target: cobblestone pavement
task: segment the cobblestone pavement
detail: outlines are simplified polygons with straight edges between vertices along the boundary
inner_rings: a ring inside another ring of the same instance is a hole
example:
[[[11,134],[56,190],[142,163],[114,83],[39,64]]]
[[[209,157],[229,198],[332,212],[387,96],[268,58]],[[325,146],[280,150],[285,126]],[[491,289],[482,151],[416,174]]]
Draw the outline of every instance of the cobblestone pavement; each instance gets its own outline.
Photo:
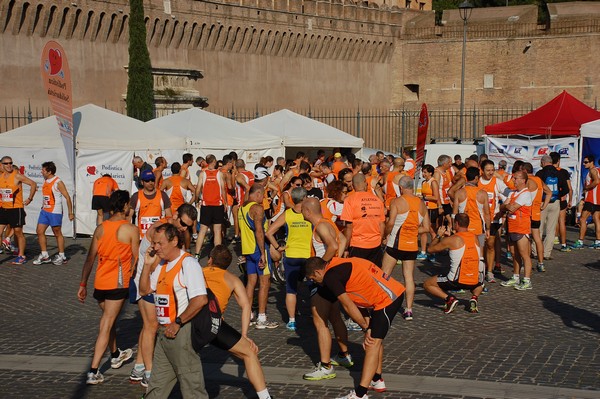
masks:
[[[600,305],[597,299],[600,276],[600,250],[584,249],[565,253],[554,251],[552,260],[546,262],[547,273],[533,273],[534,290],[522,292],[490,283],[488,292],[480,297],[480,314],[467,313],[468,294],[459,294],[462,306],[447,316],[441,311],[442,302],[427,296],[420,285],[427,276],[444,272],[443,263],[418,262],[415,277],[418,284],[414,309],[415,319],[409,322],[396,318],[385,343],[384,376],[393,376],[399,383],[383,394],[371,394],[376,398],[457,398],[510,397],[497,390],[488,395],[470,396],[451,389],[446,393],[430,384],[418,392],[403,386],[401,378],[436,377],[442,383],[448,379],[477,383],[495,382],[545,388],[553,387],[580,390],[582,397],[600,397]],[[0,396],[10,398],[42,397],[47,398],[136,398],[142,395],[141,387],[128,383],[127,376],[131,363],[118,370],[107,370],[105,384],[93,387],[85,386],[83,376],[87,366],[70,369],[68,359],[63,372],[41,367],[15,369],[3,360],[3,356],[36,356],[52,358],[70,358],[78,365],[92,353],[100,312],[92,298],[81,305],[76,298],[81,269],[89,243],[89,238],[67,239],[69,264],[61,266],[31,264],[39,249],[34,236],[28,236],[28,264],[20,266],[10,265],[10,256],[0,253],[0,300],[3,305],[0,341]],[[278,285],[273,285],[269,299],[269,318],[283,323],[275,330],[251,330],[251,335],[261,349],[260,358],[264,367],[283,370],[308,371],[318,359],[316,336],[311,320],[305,291],[300,291],[298,332],[288,332],[283,325],[285,310],[283,303],[284,294]],[[340,378],[322,382],[278,379],[270,383],[268,372],[267,379],[270,390],[276,398],[308,397],[328,398],[343,395],[352,385],[352,380]],[[214,377],[212,373],[206,384],[211,397],[226,398],[255,397],[247,380],[233,376]],[[128,304],[123,311],[117,329],[119,347],[135,347],[141,323],[136,307]],[[209,346],[202,353],[205,371],[214,372],[237,364],[224,353]],[[350,333],[351,351],[357,363],[352,370],[352,378],[357,378],[362,364],[361,333]],[[239,309],[233,300],[226,316],[231,325],[239,326]],[[510,277],[509,265],[503,257],[504,279]],[[400,277],[400,267],[396,267],[394,277]],[[239,273],[234,263],[229,271]],[[50,250],[55,240],[49,238]],[[568,238],[576,238],[571,230]],[[179,397],[176,390],[171,397]]]

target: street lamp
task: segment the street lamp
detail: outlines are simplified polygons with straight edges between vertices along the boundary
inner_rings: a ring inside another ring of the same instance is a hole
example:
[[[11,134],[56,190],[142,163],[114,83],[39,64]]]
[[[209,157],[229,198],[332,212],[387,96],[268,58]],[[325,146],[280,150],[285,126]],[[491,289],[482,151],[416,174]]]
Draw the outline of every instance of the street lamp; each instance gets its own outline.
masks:
[[[466,49],[467,27],[467,22],[471,15],[472,9],[475,7],[467,0],[466,0],[458,5],[460,17],[463,21],[463,35],[462,58],[461,83],[460,115],[460,126],[459,137],[462,141],[464,130],[464,93],[465,71]]]

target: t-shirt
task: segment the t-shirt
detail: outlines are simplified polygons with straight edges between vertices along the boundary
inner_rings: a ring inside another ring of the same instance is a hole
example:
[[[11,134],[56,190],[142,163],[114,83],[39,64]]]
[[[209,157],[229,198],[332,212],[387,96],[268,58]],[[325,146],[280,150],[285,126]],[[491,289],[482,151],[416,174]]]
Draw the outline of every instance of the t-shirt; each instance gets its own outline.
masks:
[[[341,216],[341,220],[345,221],[353,224],[350,246],[361,248],[374,248],[381,245],[381,237],[382,233],[380,224],[385,220],[385,208],[383,202],[376,196],[370,192],[356,192],[345,200]]]
[[[312,197],[316,198],[320,200],[323,199],[323,193],[321,189],[314,187],[313,188],[307,191],[307,197]]]

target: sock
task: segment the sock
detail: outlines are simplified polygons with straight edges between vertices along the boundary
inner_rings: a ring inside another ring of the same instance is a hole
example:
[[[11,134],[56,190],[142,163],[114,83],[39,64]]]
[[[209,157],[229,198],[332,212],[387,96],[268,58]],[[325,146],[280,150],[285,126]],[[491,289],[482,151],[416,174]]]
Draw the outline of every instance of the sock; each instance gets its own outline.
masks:
[[[564,247],[562,248],[566,247],[566,244],[561,244],[561,247]]]
[[[524,283],[526,283],[530,282],[530,278],[524,277],[523,280]]]
[[[114,358],[118,358],[120,353],[119,349],[118,348],[115,352],[111,352],[111,357]]]
[[[595,240],[595,244],[600,244],[600,240]]]
[[[372,381],[376,382],[377,381],[381,380],[382,379],[382,375],[378,373],[375,373],[372,379]]]
[[[520,279],[520,275],[518,274],[513,274],[513,279],[518,280]]]
[[[151,377],[151,370],[145,370],[144,374],[147,380],[148,379]]]
[[[90,372],[94,374],[96,374],[98,372],[98,368],[90,368]]]
[[[412,308],[405,308],[405,312],[412,312]]]
[[[289,320],[290,324],[292,322],[295,322],[295,318],[294,317],[290,317]]]
[[[269,393],[267,388],[265,388],[265,389],[261,391],[257,391],[257,393],[258,399],[271,399],[271,397]]]
[[[321,362],[321,366],[327,369],[329,369],[333,366],[331,366],[331,362]]]
[[[62,259],[66,259],[66,257],[64,253],[65,252],[60,252],[59,255]]]
[[[137,362],[134,366],[134,368],[136,371],[140,371],[144,370],[145,367],[143,363],[141,364],[137,364]]]
[[[347,351],[345,352],[339,351],[338,353],[338,357],[343,358],[347,357],[349,353]]]
[[[258,316],[258,321],[265,322],[267,320],[266,315],[265,313],[259,313]]]
[[[368,388],[360,385],[356,387],[355,392],[358,397],[361,398],[367,394]]]
[[[48,257],[49,255],[50,254],[46,251],[42,251],[41,254],[43,257]]]
[[[425,251],[421,251],[421,254],[425,255],[427,253]]]

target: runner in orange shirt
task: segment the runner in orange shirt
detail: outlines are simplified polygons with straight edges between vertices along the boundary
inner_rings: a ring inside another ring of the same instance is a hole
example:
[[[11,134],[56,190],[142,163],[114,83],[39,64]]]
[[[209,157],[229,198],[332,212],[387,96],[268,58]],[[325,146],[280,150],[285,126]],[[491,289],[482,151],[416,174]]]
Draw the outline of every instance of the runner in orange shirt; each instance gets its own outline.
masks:
[[[195,201],[195,188],[189,179],[184,177],[181,173],[181,166],[178,162],[174,162],[171,166],[172,177],[164,179],[159,191],[166,191],[171,202],[171,213],[174,214],[181,204],[188,203],[193,204]],[[192,195],[189,201],[185,201],[186,191],[190,191]]]
[[[441,204],[441,208],[439,208],[440,220],[437,225],[441,225],[444,218],[448,224],[451,222],[452,207],[448,191],[451,185],[451,177],[449,171],[451,167],[451,158],[447,155],[440,155],[437,160],[438,166],[435,170],[433,175],[438,184],[439,190],[439,195]]]
[[[166,159],[165,158],[161,156],[162,157],[157,157],[155,161],[156,166],[153,170],[153,172],[155,176],[155,187],[159,188],[162,184],[163,180],[163,171],[167,168],[168,164]]]
[[[413,177],[414,179],[417,168],[416,167],[416,163],[413,158],[412,160],[411,154],[412,150],[410,147],[405,147],[407,148],[404,148],[402,153],[402,157],[405,161],[405,165],[404,170],[412,179]],[[396,170],[396,168],[394,165],[394,170]]]
[[[437,229],[437,224],[439,217],[439,208],[440,204],[438,182],[433,177],[434,171],[435,171],[432,165],[427,164],[423,166],[422,173],[423,179],[421,190],[422,199],[423,199],[426,205],[429,216],[430,224],[430,231],[431,237],[435,236]],[[428,238],[426,233],[420,234],[421,251],[417,256],[416,260],[424,260],[428,259],[426,251]],[[431,255],[430,259],[431,261],[435,260],[434,255]]]
[[[343,169],[348,167],[348,165],[342,160],[342,156],[341,153],[337,152],[334,155],[334,161],[332,165],[332,172],[333,172],[335,176],[339,178],[339,172]]]
[[[531,192],[533,199],[531,211],[531,233],[536,249],[534,256],[537,255],[538,260],[537,269],[538,272],[545,272],[545,267],[543,263],[544,257],[544,249],[540,230],[541,220],[541,211],[547,206],[550,201],[552,194],[551,190],[548,187],[541,179],[533,174],[533,167],[531,163],[528,162],[523,164],[522,170],[528,174],[527,188]]]
[[[97,179],[94,183],[93,187],[92,210],[97,210],[97,217],[96,222],[97,226],[110,217],[109,208],[110,210],[109,199],[110,195],[115,191],[119,189],[117,182],[112,178],[110,174],[104,174],[103,176]]]
[[[130,202],[130,218],[135,211],[137,219],[137,224],[140,230],[140,236],[143,237],[150,226],[164,216],[168,218],[172,217],[170,200],[168,196],[165,192],[156,190],[154,175],[151,171],[146,170],[142,172],[140,179],[143,185],[142,189],[132,195]]]
[[[476,235],[480,248],[484,247],[485,241],[490,235],[490,210],[488,202],[488,196],[486,191],[478,187],[480,170],[476,167],[468,167],[466,174],[466,182],[465,186],[456,192],[453,211],[455,215],[459,213],[465,213],[469,216],[470,224],[468,227],[468,231]]]

